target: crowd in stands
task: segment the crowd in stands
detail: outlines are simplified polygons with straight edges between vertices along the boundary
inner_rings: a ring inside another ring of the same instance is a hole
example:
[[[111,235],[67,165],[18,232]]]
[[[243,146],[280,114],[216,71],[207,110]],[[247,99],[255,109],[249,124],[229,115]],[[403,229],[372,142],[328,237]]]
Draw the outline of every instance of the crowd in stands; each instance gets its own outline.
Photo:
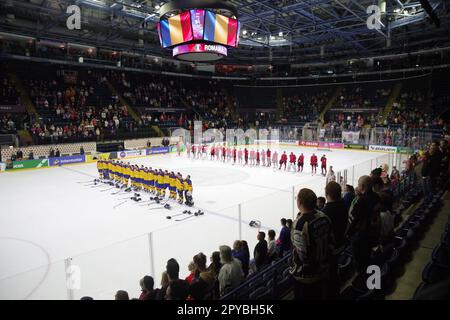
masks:
[[[410,157],[403,173],[394,167],[390,172],[387,164],[375,169],[369,174],[359,177],[357,187],[346,185],[343,189],[339,183],[330,180],[325,188],[325,197],[317,197],[313,191],[305,188],[300,190],[297,196],[298,215],[294,221],[282,218],[278,236],[276,230],[261,231],[257,233],[258,242],[251,253],[246,240],[236,240],[232,246],[222,245],[208,257],[201,252],[193,256],[192,260],[184,273],[174,257],[168,260],[158,289],[153,278],[147,275],[140,280],[141,291],[138,300],[196,300],[219,299],[238,287],[247,279],[262,271],[274,261],[291,254],[289,271],[293,279],[294,299],[340,299],[341,283],[337,271],[337,257],[349,245],[354,260],[355,270],[358,275],[367,276],[366,269],[376,258],[394,240],[394,208],[397,204],[394,190],[403,178],[415,176],[418,163],[423,163],[420,171],[423,180],[424,196],[428,197],[447,180],[450,152],[446,141],[430,143],[423,152]],[[116,293],[116,299],[130,299],[129,294],[121,290]]]
[[[324,89],[323,91],[319,92],[309,92],[307,91],[302,94],[291,96],[284,96],[283,101],[284,117],[290,121],[300,121],[307,122],[312,121],[317,119],[320,113],[323,108],[327,103],[333,91]]]

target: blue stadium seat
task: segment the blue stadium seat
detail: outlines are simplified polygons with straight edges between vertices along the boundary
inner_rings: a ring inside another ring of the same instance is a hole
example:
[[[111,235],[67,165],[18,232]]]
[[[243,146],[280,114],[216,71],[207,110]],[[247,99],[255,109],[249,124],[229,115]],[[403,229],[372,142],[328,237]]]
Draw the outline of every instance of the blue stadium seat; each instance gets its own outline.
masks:
[[[450,267],[445,267],[434,262],[429,262],[425,267],[422,273],[422,278],[423,282],[430,284],[436,283],[440,281],[447,280],[450,276]]]

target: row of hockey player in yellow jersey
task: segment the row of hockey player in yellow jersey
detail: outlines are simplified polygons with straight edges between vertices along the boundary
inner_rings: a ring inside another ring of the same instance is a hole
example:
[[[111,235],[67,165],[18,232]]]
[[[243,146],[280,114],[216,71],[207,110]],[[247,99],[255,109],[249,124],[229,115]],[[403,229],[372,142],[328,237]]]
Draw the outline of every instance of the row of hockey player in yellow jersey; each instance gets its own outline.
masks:
[[[189,175],[184,179],[180,173],[169,172],[168,170],[156,169],[149,167],[135,165],[117,160],[99,160],[97,163],[97,168],[101,179],[111,180],[126,187],[134,187],[162,197],[166,197],[166,190],[169,189],[169,198],[176,201],[178,195],[178,202],[182,204],[184,199],[189,206],[193,204],[192,198],[193,186]]]

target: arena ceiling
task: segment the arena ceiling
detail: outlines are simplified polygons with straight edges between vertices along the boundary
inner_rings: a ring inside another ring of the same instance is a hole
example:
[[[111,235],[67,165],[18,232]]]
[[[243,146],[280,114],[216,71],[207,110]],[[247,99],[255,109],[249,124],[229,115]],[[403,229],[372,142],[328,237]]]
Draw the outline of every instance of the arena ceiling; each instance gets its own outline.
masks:
[[[380,3],[372,0],[229,0],[237,7],[241,23],[241,48],[233,50],[228,59],[245,63],[257,61],[264,62],[285,62],[302,61],[303,57],[332,58],[352,58],[396,52],[404,52],[413,48],[429,48],[448,44],[450,37],[450,0],[435,0],[425,1],[429,3],[440,22],[440,27],[436,26],[437,20],[432,20],[422,5],[424,1],[406,0],[386,0],[386,9],[382,16],[380,30],[367,28],[367,6]],[[2,0],[0,6],[0,31],[47,40],[74,43],[109,49],[168,56],[169,54],[160,48],[156,31],[156,23],[159,17],[158,10],[166,1],[150,0]],[[67,17],[66,8],[74,3],[82,8],[82,30],[69,30],[65,27]]]

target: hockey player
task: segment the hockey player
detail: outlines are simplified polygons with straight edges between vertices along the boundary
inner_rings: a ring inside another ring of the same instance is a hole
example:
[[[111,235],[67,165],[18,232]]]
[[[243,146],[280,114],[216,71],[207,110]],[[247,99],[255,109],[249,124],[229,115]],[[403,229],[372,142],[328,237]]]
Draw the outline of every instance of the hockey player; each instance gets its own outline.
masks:
[[[177,193],[176,186],[176,176],[174,172],[171,172],[169,176],[169,188],[170,194],[169,199],[174,200],[176,200]]]
[[[292,168],[295,173],[296,159],[296,157],[294,153],[292,151],[289,156],[289,164],[288,171],[292,170],[290,169]]]
[[[181,155],[180,150],[181,152],[180,142],[177,142],[176,147],[177,153],[180,158]]]
[[[170,184],[170,173],[166,170],[165,169],[164,176],[164,180],[163,185],[164,183],[163,192],[163,197],[167,196],[166,195],[166,189],[168,189]]]
[[[225,162],[226,160],[226,150],[225,143],[222,148],[222,161]]]
[[[273,155],[272,156],[272,163],[275,171],[277,169],[278,165],[278,155],[277,151],[274,151]]]
[[[255,165],[255,151],[252,149],[250,152],[250,165],[253,166]]]
[[[178,194],[178,201],[181,205],[183,202],[183,196],[184,192],[183,181],[182,177],[180,173],[178,173],[176,179],[176,187]]]
[[[317,157],[313,152],[313,154],[310,159],[311,168],[312,170],[312,174],[316,174],[317,172],[318,161]]]
[[[298,168],[298,172],[303,172],[304,164],[304,157],[303,153],[301,153],[298,158],[297,164]]]
[[[323,176],[326,176],[327,172],[327,160],[326,155],[323,155],[320,160],[321,162],[321,172]]]
[[[213,160],[215,159],[215,156],[216,148],[214,144],[211,148],[210,155],[210,159]]]
[[[233,163],[235,166],[236,162],[237,155],[237,151],[236,147],[234,147],[232,152],[233,156]]]
[[[267,167],[271,167],[271,161],[272,163],[271,158],[271,150],[269,149],[268,148],[266,152],[267,158]]]
[[[99,178],[102,179],[104,178],[103,170],[104,172],[103,166],[103,162],[102,160],[98,160],[97,163],[97,169],[99,174]]]
[[[279,169],[280,171],[282,167],[284,164],[284,168],[286,171],[287,159],[287,155],[285,151],[284,151],[281,157],[280,161],[280,165]]]
[[[226,150],[227,156],[227,162],[230,162],[232,158],[232,150],[230,146],[228,146]]]
[[[242,165],[243,161],[243,153],[242,149],[239,149],[238,152],[238,164]]]
[[[186,149],[187,157],[190,158],[191,147],[189,143],[186,144]]]
[[[183,184],[185,200],[185,204],[189,206],[193,206],[193,200],[192,195],[193,191],[192,182],[189,175],[184,179]]]
[[[244,151],[245,165],[249,165],[248,164],[249,153],[247,148],[245,148]]]
[[[204,144],[203,144],[201,149],[202,151],[202,153],[201,158],[203,159],[207,159],[207,146]]]
[[[264,166],[265,168],[266,164],[266,153],[264,149],[261,151],[261,156],[262,166]]]
[[[258,149],[256,152],[256,166],[259,166],[260,164],[260,153]]]

